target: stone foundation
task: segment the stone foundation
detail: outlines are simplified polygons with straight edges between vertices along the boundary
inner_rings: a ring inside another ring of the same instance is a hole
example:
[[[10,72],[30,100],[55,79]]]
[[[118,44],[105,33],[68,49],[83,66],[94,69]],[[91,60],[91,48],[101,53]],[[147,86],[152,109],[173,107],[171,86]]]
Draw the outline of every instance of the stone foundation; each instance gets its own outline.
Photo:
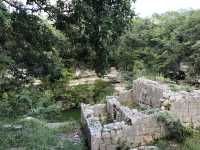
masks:
[[[134,82],[134,87],[132,93],[132,100],[139,104],[144,104],[150,106],[150,107],[159,108],[162,110],[166,110],[170,112],[178,118],[182,123],[191,125],[194,127],[199,127],[200,125],[200,90],[194,90],[190,92],[182,91],[175,92],[169,89],[171,88],[167,85],[167,84],[149,80],[145,79],[139,79]]]
[[[161,111],[167,111],[174,115],[184,123],[188,123],[194,127],[200,127],[200,90],[195,90],[191,92],[182,91],[178,92],[171,91],[168,85],[160,82],[157,82],[145,79],[139,79],[134,81],[133,89],[117,97],[113,96],[107,97],[107,101],[106,104],[89,105],[83,104],[81,105],[82,117],[82,124],[84,128],[91,150],[117,150],[121,148],[130,148],[139,147],[148,144],[154,140],[163,137],[165,137],[168,133],[166,126],[162,123],[158,122],[157,115],[160,112],[149,114],[144,111],[139,110],[123,105],[123,104],[128,102],[132,102],[140,106],[144,106],[148,108],[157,108]]]
[[[160,137],[164,137],[167,133],[165,126],[163,123],[157,121],[157,117],[156,114],[147,114],[139,112],[135,109],[131,109],[127,107],[121,105],[117,97],[107,97],[107,101],[106,105],[102,104],[92,106],[83,104],[81,105],[82,111],[82,121],[87,137],[91,150],[116,150],[122,148],[122,147],[127,148],[136,147],[147,144]],[[111,121],[110,123],[102,122],[102,118],[105,118],[105,114]]]

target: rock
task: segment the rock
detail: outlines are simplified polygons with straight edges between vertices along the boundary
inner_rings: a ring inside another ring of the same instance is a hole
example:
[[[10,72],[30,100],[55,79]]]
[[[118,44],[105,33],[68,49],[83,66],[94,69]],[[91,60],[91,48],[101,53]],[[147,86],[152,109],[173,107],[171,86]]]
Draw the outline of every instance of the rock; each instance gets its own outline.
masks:
[[[18,130],[23,128],[23,126],[19,124],[16,125],[6,124],[1,126],[4,128],[9,128]]]
[[[141,147],[130,149],[131,150],[159,150],[159,148],[155,146],[141,146]]]
[[[13,128],[16,129],[22,129],[24,127],[21,125],[13,125]]]
[[[56,123],[47,123],[47,127],[51,129],[56,129],[64,127],[70,124],[67,122],[58,122]]]
[[[10,124],[6,124],[1,126],[4,128],[12,128],[12,125]]]

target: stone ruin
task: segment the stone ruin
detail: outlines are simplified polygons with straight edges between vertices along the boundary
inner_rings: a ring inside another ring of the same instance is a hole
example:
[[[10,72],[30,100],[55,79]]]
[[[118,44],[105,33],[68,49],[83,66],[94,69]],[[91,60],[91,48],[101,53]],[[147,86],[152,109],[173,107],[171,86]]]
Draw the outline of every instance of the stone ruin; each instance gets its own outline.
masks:
[[[134,85],[132,95],[132,100],[135,100],[136,103],[142,104],[155,108],[159,108],[162,110],[168,111],[179,119],[184,124],[188,124],[193,127],[195,128],[200,126],[200,90],[192,90],[191,92],[183,91],[172,91],[169,86],[168,84],[160,82],[153,81],[145,79],[139,79],[134,82]]]
[[[182,91],[176,92],[172,91],[168,85],[163,83],[140,78],[134,81],[134,85],[132,89],[125,93],[118,96],[110,96],[106,98],[106,104],[97,104],[95,105],[81,104],[81,121],[91,150],[119,150],[125,148],[133,148],[142,146],[148,144],[157,139],[164,137],[168,134],[167,128],[163,122],[159,122],[157,113],[147,113],[148,111],[139,110],[141,107],[150,108],[155,108],[159,111],[167,111],[172,114],[176,116],[184,124],[189,124],[195,127],[200,127],[200,90],[195,90],[191,92]],[[134,107],[133,107],[129,104],[134,104]]]

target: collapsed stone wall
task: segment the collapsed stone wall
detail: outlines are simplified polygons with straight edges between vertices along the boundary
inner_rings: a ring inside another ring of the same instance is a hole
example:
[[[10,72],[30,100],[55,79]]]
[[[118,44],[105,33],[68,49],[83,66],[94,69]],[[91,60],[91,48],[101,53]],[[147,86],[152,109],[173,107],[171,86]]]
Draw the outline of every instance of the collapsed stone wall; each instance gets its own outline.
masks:
[[[155,81],[147,80],[140,78],[142,79],[139,79],[134,82],[133,91],[133,101],[134,99],[137,103],[144,104],[148,105],[152,107],[159,107],[161,106],[161,102],[160,99],[162,98],[165,91],[169,90],[167,86],[163,84],[159,84],[159,83]]]
[[[195,127],[199,127],[200,125],[200,90],[194,90],[190,92],[182,91],[178,91],[176,92],[172,91],[168,85],[164,83],[149,80],[140,78],[135,81],[134,82],[134,86],[132,91],[132,97],[131,95],[132,100],[139,104],[144,104],[150,106],[150,107],[159,108],[162,110],[166,110],[170,112],[174,115],[179,119],[180,119],[182,123],[187,124],[189,124]]]
[[[81,104],[82,118],[82,123],[86,133],[91,150],[116,150],[122,146],[135,147],[147,144],[151,142],[156,139],[166,136],[168,133],[166,126],[162,123],[157,121],[157,116],[155,113],[151,114],[148,114],[144,112],[141,112],[136,109],[132,109],[128,107],[123,105],[123,103],[131,101],[141,106],[145,105],[151,108],[158,108],[162,111],[167,111],[173,114],[180,119],[182,123],[188,123],[194,127],[200,127],[200,90],[195,90],[191,92],[182,91],[176,92],[172,91],[167,84],[159,82],[149,80],[145,79],[139,79],[134,81],[134,85],[132,89],[122,94],[117,97],[112,96],[107,98],[106,104],[89,105]],[[105,122],[105,118],[109,118],[109,122]]]
[[[200,127],[200,90],[194,90],[196,91],[188,92],[180,92],[173,95],[169,98],[169,102],[171,103],[170,113],[171,112],[175,115],[180,119],[182,123],[187,124],[189,124],[195,128]]]
[[[118,97],[107,97],[107,101],[106,105],[92,105],[94,106],[82,104],[81,106],[82,110],[82,122],[85,129],[88,140],[91,150],[116,150],[124,146],[131,147],[135,147],[147,144],[158,138],[163,137],[167,134],[166,126],[162,123],[157,121],[157,117],[154,113],[149,115],[141,112],[139,112],[135,109],[131,109],[127,107],[121,105],[119,101],[118,102]],[[113,121],[110,123],[106,123],[104,124],[101,122],[102,114],[106,115]],[[106,107],[106,112],[105,110]]]

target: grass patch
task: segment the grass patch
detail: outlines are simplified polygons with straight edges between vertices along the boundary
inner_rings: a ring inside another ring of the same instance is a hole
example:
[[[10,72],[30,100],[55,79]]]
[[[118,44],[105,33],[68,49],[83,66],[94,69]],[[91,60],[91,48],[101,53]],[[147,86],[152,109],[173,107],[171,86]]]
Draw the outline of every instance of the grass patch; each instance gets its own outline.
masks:
[[[188,136],[183,142],[179,143],[178,143],[175,141],[171,139],[172,140],[168,139],[161,139],[159,140],[154,142],[153,145],[157,146],[160,150],[200,150],[200,132],[198,131],[193,131],[192,135]]]
[[[170,79],[166,77],[165,78],[163,74],[153,73],[145,72],[141,72],[135,75],[136,79],[139,78],[143,78],[155,81],[159,81],[165,83],[170,83],[174,82]]]
[[[35,119],[32,120],[24,120],[18,121],[12,124],[12,127],[4,127],[1,123],[0,130],[0,150],[4,150],[9,149],[15,147],[22,147],[29,150],[48,150],[52,148],[56,150],[63,150],[67,149],[78,150],[84,150],[85,146],[84,143],[75,143],[71,141],[67,140],[62,141],[58,139],[57,134],[65,131],[66,133],[69,132],[73,132],[77,126],[74,125],[76,125],[75,121],[67,126],[60,129],[49,129],[46,124],[47,123],[42,121]],[[13,127],[20,124],[21,128],[15,128]]]
[[[181,146],[182,150],[200,150],[200,132],[198,131],[199,132],[194,132],[193,135],[187,138],[186,139],[182,145]]]
[[[72,109],[74,110],[64,111],[52,113],[48,113],[42,114],[33,115],[33,117],[40,119],[45,120],[48,122],[52,122],[50,123],[57,122],[62,122],[71,121],[73,120],[80,121],[81,115],[81,113],[79,109]]]
[[[96,80],[94,84],[87,84],[79,85],[71,87],[65,91],[58,95],[61,95],[63,103],[64,103],[64,107],[66,110],[79,108],[81,102],[83,103],[92,104],[104,102],[107,95],[108,96],[113,95],[114,91],[114,86],[109,82],[104,81],[100,80]]]
[[[171,90],[176,92],[181,91],[185,91],[190,92],[196,89],[195,87],[187,84],[179,84],[181,85],[175,84],[169,84],[169,86]]]

